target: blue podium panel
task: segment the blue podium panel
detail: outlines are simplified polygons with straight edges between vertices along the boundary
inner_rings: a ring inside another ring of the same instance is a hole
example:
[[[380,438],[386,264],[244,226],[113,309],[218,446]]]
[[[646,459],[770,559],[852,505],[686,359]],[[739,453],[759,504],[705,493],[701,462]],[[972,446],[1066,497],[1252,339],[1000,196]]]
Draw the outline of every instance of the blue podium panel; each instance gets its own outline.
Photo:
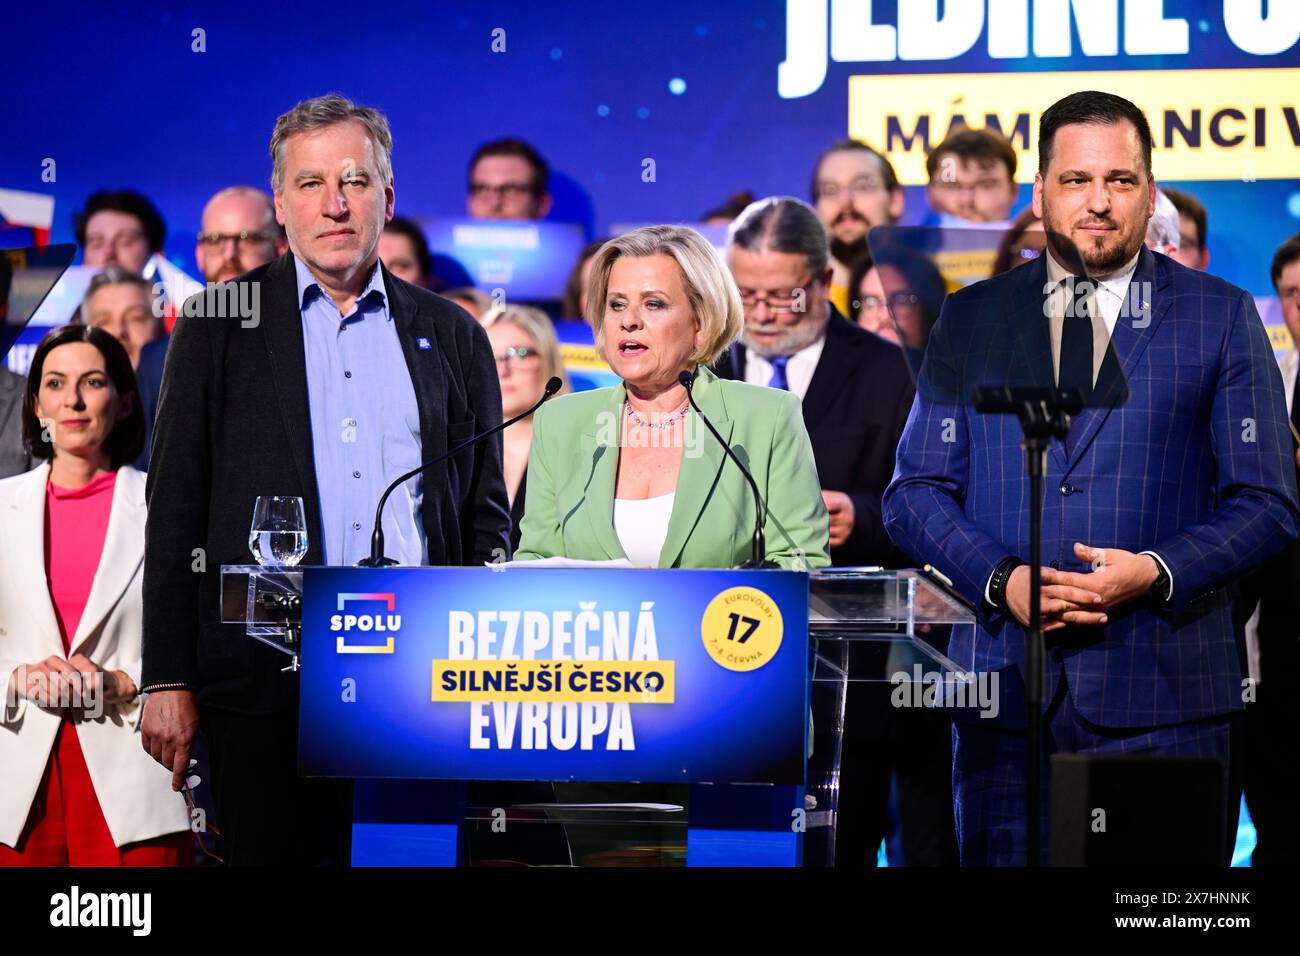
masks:
[[[299,769],[303,775],[366,778],[358,782],[353,835],[353,865],[455,865],[459,858],[459,796],[437,780],[517,780],[761,784],[757,787],[708,787],[690,812],[689,865],[799,865],[801,828],[791,826],[792,808],[802,804],[808,719],[807,574],[781,571],[685,571],[531,568],[304,568]]]
[[[803,784],[808,706],[807,574],[781,571],[684,571],[518,568],[305,569],[304,578],[299,769],[304,776],[494,780],[557,780]]]
[[[695,785],[690,790],[690,826],[687,843],[687,865],[691,867],[729,866],[760,867],[790,867],[802,865],[806,813],[803,809],[805,787],[795,786]]]
[[[408,867],[449,867],[458,865],[460,854],[460,826],[464,813],[465,785],[458,782],[358,780],[355,787],[351,864],[355,867],[401,866]]]

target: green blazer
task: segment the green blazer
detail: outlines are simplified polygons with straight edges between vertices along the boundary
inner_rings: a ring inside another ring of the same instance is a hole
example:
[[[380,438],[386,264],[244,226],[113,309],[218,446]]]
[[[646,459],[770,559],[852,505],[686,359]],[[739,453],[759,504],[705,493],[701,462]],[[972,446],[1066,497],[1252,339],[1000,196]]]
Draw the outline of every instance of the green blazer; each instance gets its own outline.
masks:
[[[626,558],[612,522],[625,389],[624,385],[555,397],[537,412],[528,466],[526,507],[516,561],[558,556],[594,560]],[[766,505],[765,535],[768,558],[786,569],[811,569],[829,566],[828,519],[799,399],[790,392],[721,379],[701,366],[694,387],[695,401],[753,474]],[[670,519],[658,568],[730,568],[750,557],[755,514],[752,493],[743,475],[692,409],[685,418],[683,455]]]

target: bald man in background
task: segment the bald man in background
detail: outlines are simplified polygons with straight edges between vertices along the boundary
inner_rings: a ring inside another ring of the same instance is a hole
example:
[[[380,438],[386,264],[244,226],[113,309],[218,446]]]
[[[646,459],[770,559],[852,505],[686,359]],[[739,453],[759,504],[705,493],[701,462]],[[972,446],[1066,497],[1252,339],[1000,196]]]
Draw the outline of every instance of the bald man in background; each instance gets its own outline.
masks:
[[[250,186],[231,186],[218,192],[210,198],[203,211],[201,229],[196,241],[195,258],[207,282],[228,281],[276,258],[288,248],[283,228],[277,223],[272,198],[264,192]]]

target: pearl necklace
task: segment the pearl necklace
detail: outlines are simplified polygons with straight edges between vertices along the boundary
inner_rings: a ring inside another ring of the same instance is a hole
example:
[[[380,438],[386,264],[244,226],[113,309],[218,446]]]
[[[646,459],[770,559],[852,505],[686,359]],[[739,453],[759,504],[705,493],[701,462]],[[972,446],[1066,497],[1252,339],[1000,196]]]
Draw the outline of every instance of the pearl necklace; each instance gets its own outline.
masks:
[[[669,428],[679,420],[683,419],[689,410],[689,401],[681,410],[670,417],[658,423],[651,422],[641,417],[632,407],[626,398],[624,405],[629,418],[638,426],[662,430]]]

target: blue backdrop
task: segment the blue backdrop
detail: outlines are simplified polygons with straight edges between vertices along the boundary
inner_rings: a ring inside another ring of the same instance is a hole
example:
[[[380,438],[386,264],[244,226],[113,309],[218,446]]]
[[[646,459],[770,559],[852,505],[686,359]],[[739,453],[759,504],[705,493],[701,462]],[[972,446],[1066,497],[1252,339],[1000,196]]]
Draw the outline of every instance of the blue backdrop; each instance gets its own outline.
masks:
[[[556,217],[577,220],[594,236],[616,222],[694,220],[738,189],[807,196],[812,160],[825,145],[848,132],[848,77],[862,74],[1281,67],[1298,63],[1297,47],[1264,57],[1244,52],[1226,35],[1223,2],[1164,0],[1163,17],[1186,19],[1190,35],[1188,53],[1124,56],[1082,56],[1076,24],[1068,56],[993,59],[985,35],[956,58],[830,63],[824,83],[810,95],[783,100],[776,80],[786,49],[787,4],[779,0],[701,4],[664,0],[651,5],[603,2],[358,4],[324,0],[306,7],[237,1],[223,4],[173,3],[165,13],[148,5],[22,4],[7,13],[6,71],[17,92],[6,99],[7,144],[0,153],[0,186],[55,196],[53,240],[70,239],[72,212],[96,188],[133,186],[152,196],[169,220],[168,255],[191,272],[194,235],[204,201],[214,190],[238,181],[266,185],[270,168],[266,145],[276,116],[300,99],[334,89],[387,112],[395,134],[394,159],[398,212],[422,217],[463,213],[466,159],[478,143],[508,133],[535,141],[556,169]],[[1210,209],[1213,270],[1257,293],[1270,293],[1267,262],[1277,244],[1300,227],[1300,182],[1294,179],[1192,185]],[[879,0],[870,5],[875,23],[895,23],[896,3]],[[815,16],[827,0],[790,0],[797,17]],[[911,188],[905,224],[924,214],[921,190]],[[506,52],[492,52],[493,29],[505,29]],[[656,181],[641,181],[645,158],[655,159]],[[204,30],[205,52],[193,52],[195,28]],[[54,159],[55,181],[41,179],[46,159]]]

